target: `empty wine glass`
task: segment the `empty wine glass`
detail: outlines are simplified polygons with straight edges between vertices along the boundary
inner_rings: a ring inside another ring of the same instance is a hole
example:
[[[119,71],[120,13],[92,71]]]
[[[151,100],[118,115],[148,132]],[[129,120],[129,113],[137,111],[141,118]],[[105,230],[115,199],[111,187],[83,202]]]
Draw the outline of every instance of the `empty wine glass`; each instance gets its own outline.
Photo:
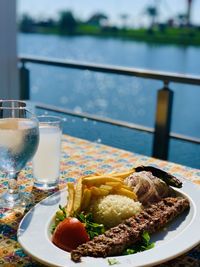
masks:
[[[24,195],[19,192],[17,184],[17,178],[18,174],[21,170],[26,164],[34,155],[37,149],[39,140],[39,132],[38,121],[36,117],[25,108],[25,102],[15,101],[1,100],[0,103],[0,170],[7,175],[8,181],[8,188],[7,192],[2,195],[0,201],[0,208],[11,208],[17,207],[26,206],[28,199],[24,197]]]

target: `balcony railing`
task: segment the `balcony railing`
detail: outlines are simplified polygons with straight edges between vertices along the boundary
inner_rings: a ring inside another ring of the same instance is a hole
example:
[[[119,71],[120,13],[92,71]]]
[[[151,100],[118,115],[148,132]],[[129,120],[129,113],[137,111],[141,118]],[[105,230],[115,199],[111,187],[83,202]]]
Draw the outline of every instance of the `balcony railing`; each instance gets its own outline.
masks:
[[[163,88],[157,91],[157,104],[154,129],[147,127],[131,123],[114,120],[106,118],[102,118],[94,115],[76,113],[70,110],[50,106],[43,104],[37,104],[38,107],[55,111],[59,111],[73,116],[86,117],[93,120],[125,127],[154,134],[152,152],[152,156],[165,160],[168,158],[169,142],[170,137],[184,141],[200,144],[200,139],[186,136],[170,132],[171,122],[171,118],[174,92],[169,87],[170,82],[200,86],[200,77],[189,75],[183,75],[175,73],[161,72],[125,67],[86,63],[47,58],[35,57],[19,56],[19,62],[21,63],[20,70],[20,77],[21,99],[29,99],[30,93],[30,72],[25,63],[30,63],[67,68],[92,71],[97,72],[120,75],[130,76],[163,81]]]

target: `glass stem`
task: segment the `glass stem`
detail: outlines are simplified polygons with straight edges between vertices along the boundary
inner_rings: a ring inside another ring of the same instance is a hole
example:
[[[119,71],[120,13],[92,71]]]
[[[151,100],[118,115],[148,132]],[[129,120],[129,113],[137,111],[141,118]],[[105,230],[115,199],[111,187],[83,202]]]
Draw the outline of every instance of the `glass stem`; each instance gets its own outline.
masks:
[[[7,200],[10,201],[16,201],[19,197],[18,186],[17,181],[18,173],[9,173],[8,176],[8,183]]]

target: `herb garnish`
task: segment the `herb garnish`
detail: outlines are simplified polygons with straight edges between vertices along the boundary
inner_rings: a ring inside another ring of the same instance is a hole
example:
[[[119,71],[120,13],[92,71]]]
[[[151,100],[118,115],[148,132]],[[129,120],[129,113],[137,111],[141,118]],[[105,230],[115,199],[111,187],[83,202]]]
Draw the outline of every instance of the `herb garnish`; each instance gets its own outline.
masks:
[[[142,240],[136,243],[132,246],[128,248],[124,251],[123,255],[128,255],[133,254],[139,252],[140,252],[151,249],[152,248],[156,245],[155,244],[154,242],[150,242],[150,236],[148,232],[144,231],[142,235]]]
[[[87,232],[90,237],[90,239],[93,239],[94,237],[104,233],[105,231],[104,225],[93,222],[93,218],[91,213],[87,214],[84,214],[83,212],[81,213],[76,215],[76,218],[83,223],[84,223],[85,227]]]
[[[76,217],[79,221],[83,223],[90,238],[91,239],[95,238],[94,237],[104,233],[105,231],[104,225],[93,222],[93,218],[91,213],[87,214],[85,214],[82,212],[79,214],[77,214],[73,217]],[[55,218],[55,223],[52,225],[51,230],[52,235],[54,231],[58,224],[66,218],[67,218],[67,214],[66,213],[65,208],[60,205],[59,204],[59,209],[56,213]]]
[[[52,225],[51,230],[52,235],[54,231],[58,224],[66,218],[67,216],[65,209],[65,208],[60,205],[59,204],[59,209],[56,213],[55,218],[55,223]]]
[[[119,264],[120,262],[116,260],[118,259],[113,258],[109,259],[108,260],[109,265]]]

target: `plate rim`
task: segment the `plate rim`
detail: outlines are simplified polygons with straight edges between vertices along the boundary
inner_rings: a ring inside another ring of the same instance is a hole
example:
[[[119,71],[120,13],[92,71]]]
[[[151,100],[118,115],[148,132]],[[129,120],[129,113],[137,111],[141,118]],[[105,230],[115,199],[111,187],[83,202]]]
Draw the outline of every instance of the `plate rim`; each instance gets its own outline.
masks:
[[[132,265],[129,261],[134,258],[139,256],[139,254],[144,256],[149,254],[149,251],[153,252],[152,250],[156,251],[163,251],[162,247],[168,247],[172,240],[166,241],[166,244],[161,244],[156,248],[143,252],[125,256],[118,256],[108,257],[103,259],[104,263],[106,260],[106,265],[103,266],[109,266],[107,260],[109,258],[116,258],[116,259],[120,258],[122,262],[123,266],[144,266],[153,266],[173,259],[185,253],[193,248],[200,243],[200,237],[198,238],[196,234],[192,241],[190,236],[189,242],[190,241],[188,246],[182,244],[187,242],[183,242],[178,245],[184,248],[177,252],[171,253],[166,257],[162,257],[158,256],[158,259],[151,260],[144,264],[140,265]],[[21,236],[20,230],[23,224],[28,217],[32,212],[40,207],[43,202],[50,200],[54,197],[59,196],[65,197],[65,202],[67,195],[67,190],[63,189],[49,196],[38,203],[31,209],[27,213],[20,222],[17,233],[17,239],[24,251],[34,259],[43,264],[48,264],[48,266],[68,266],[69,264],[73,266],[80,266],[80,265],[84,267],[88,265],[87,259],[92,259],[98,262],[97,258],[89,257],[84,257],[84,261],[80,263],[73,263],[70,259],[70,264],[66,256],[66,265],[60,265],[47,261],[40,257],[37,257],[37,255],[31,253],[31,251],[26,249],[26,243]],[[183,234],[182,232],[174,238],[175,242],[180,239],[180,236],[184,235],[185,231],[188,235],[188,230],[191,231],[191,227],[198,226],[200,221],[200,199],[198,199],[198,195],[200,191],[198,186],[189,181],[184,181],[183,186],[180,190],[178,189],[177,191],[182,193],[188,197],[194,209],[193,215],[191,220],[187,226],[183,230]],[[55,214],[56,209],[51,217],[44,222],[47,227]],[[56,254],[56,249],[63,252],[64,251],[60,249],[53,245],[49,238],[47,242],[54,246],[55,252]],[[190,190],[194,190],[193,195],[190,194]],[[55,203],[58,210],[59,203]],[[65,254],[69,256],[70,253],[64,252]],[[127,263],[123,261],[127,259]],[[46,235],[48,230],[46,228]],[[103,267],[102,263],[100,266]],[[55,204],[53,207],[55,208]]]

